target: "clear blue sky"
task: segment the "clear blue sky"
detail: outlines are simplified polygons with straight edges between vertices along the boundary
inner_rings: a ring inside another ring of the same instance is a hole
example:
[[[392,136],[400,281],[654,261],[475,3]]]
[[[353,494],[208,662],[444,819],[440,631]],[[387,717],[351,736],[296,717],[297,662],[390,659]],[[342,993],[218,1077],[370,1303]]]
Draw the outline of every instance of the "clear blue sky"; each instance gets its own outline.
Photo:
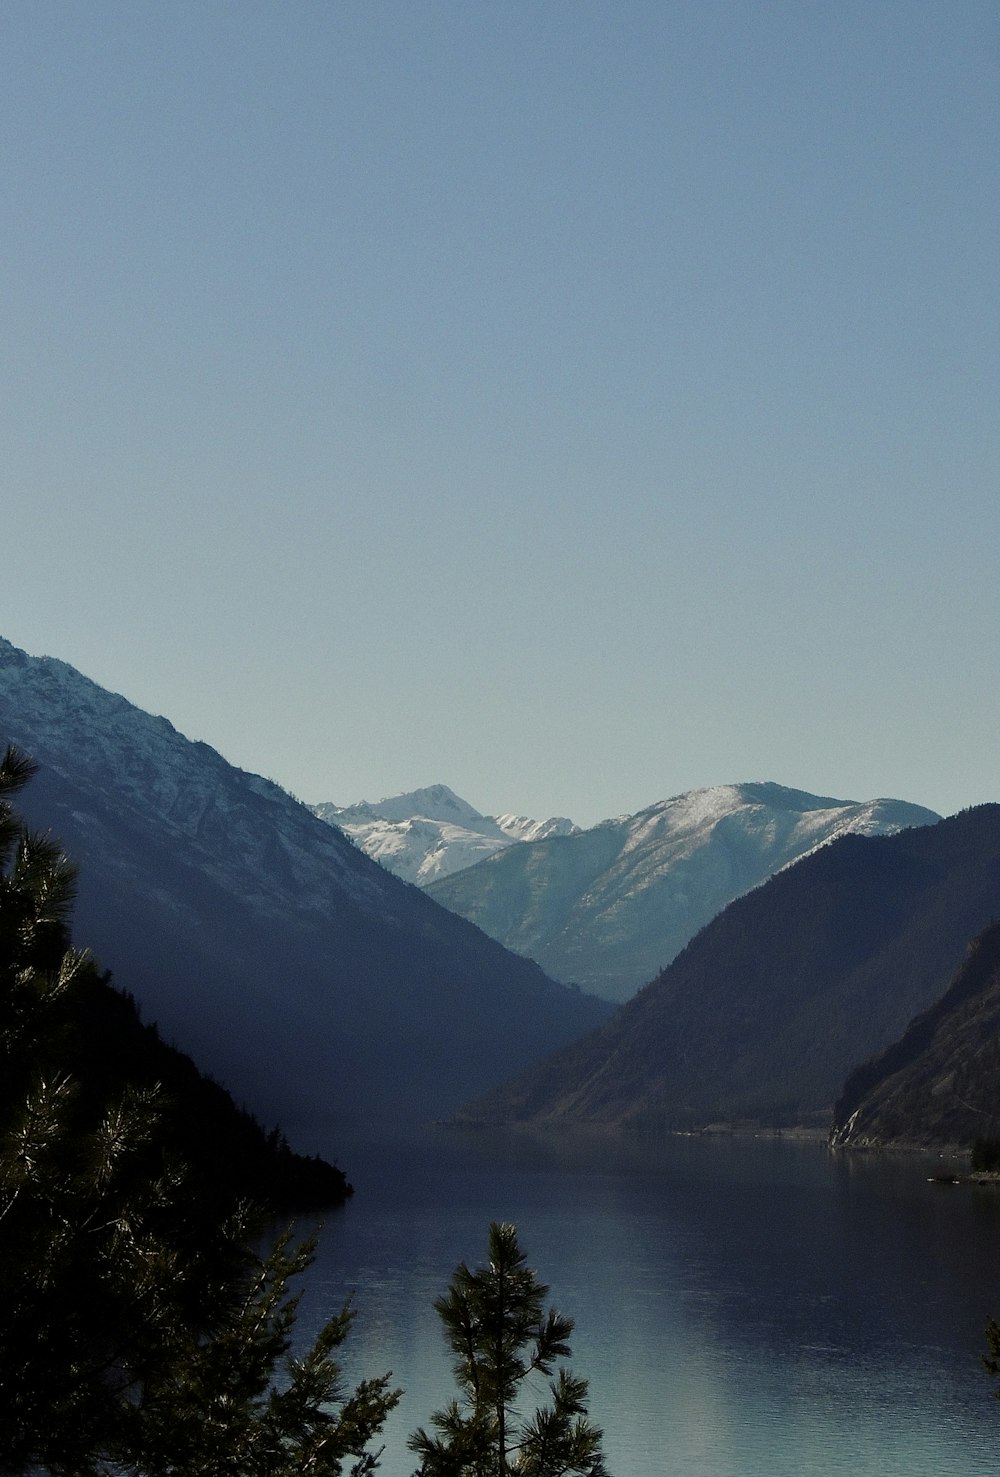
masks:
[[[947,811],[1000,796],[1000,9],[993,0],[510,0],[119,0],[9,0],[0,10],[0,146],[3,548],[0,632],[35,654],[52,654],[311,801],[353,802],[443,780],[481,808],[597,820],[699,785],[763,777],[841,797],[893,794]]]

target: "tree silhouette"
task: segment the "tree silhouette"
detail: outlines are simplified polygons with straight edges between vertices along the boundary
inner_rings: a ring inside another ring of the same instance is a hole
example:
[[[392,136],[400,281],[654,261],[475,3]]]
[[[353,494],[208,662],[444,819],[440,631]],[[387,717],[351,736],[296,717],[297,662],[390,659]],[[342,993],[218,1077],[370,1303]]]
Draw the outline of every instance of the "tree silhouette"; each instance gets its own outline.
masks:
[[[367,1449],[398,1397],[383,1376],[344,1391],[336,1356],[351,1324],[347,1307],[326,1323],[307,1352],[291,1356],[296,1302],[288,1283],[310,1263],[312,1244],[293,1247],[289,1232],[263,1257],[257,1251],[260,1222],[245,1204],[220,1208],[193,1192],[186,1168],[161,1142],[161,1101],[155,1086],[126,1087],[102,1096],[67,1070],[78,1025],[75,1002],[97,974],[88,955],[70,948],[68,922],[76,872],[55,842],[27,831],[10,804],[35,770],[29,759],[9,747],[0,766],[0,1474],[25,1474],[42,1469],[55,1477],[301,1477],[339,1477],[347,1460],[354,1477],[374,1472],[378,1458]]]
[[[536,1408],[530,1417],[519,1415],[519,1403],[533,1374],[552,1376],[558,1360],[569,1357],[573,1321],[544,1306],[549,1290],[528,1266],[513,1225],[493,1223],[489,1230],[489,1263],[474,1271],[460,1263],[446,1295],[434,1303],[455,1358],[453,1369],[462,1396],[432,1416],[435,1436],[421,1428],[410,1437],[409,1446],[420,1458],[418,1477],[566,1477],[608,1477],[601,1452],[602,1432],[587,1415],[587,1382],[561,1367],[549,1383],[550,1403]]]

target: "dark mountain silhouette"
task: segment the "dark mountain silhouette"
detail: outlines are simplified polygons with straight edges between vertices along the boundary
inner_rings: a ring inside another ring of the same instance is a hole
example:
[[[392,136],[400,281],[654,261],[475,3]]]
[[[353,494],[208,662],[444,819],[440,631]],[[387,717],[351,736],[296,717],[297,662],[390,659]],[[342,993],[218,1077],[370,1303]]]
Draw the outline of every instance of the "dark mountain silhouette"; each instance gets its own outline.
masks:
[[[104,1165],[109,1177],[122,1156],[151,1181],[160,1179],[168,1165],[183,1165],[184,1199],[198,1201],[204,1211],[228,1214],[234,1202],[249,1199],[265,1214],[340,1205],[351,1192],[342,1170],[322,1160],[295,1155],[279,1129],[268,1132],[217,1083],[204,1076],[189,1057],[161,1040],[154,1025],[143,1025],[133,1000],[103,978],[89,952],[72,946],[71,916],[78,876],[56,838],[39,838],[25,823],[15,807],[34,771],[28,758],[12,746],[0,750],[0,1138],[6,1151],[5,1214],[11,1211],[37,1168],[36,1155],[52,1155],[66,1170],[74,1138],[87,1146],[83,1160],[93,1168],[116,1134],[117,1145]]]
[[[277,785],[233,767],[207,745],[196,743],[53,658],[33,658],[0,639],[0,741],[14,741],[41,766],[22,803],[29,823],[52,830],[81,868],[74,929],[135,996],[145,1016],[267,1121],[337,1120],[439,1115],[605,1019],[610,1007],[548,979],[534,963],[513,956],[474,927],[386,872]]]
[[[93,972],[81,985],[63,1013],[62,1034],[52,1058],[59,1073],[68,1072],[77,1087],[77,1107],[85,1122],[90,1112],[95,1124],[100,1111],[128,1086],[157,1089],[159,1122],[156,1138],[156,1154],[166,1149],[178,1155],[188,1169],[189,1183],[201,1199],[224,1205],[241,1196],[271,1212],[304,1211],[341,1204],[352,1191],[342,1170],[320,1158],[295,1154],[280,1129],[266,1130],[251,1113],[237,1106],[224,1087],[203,1074],[190,1057],[160,1039],[156,1026],[143,1024],[133,999]],[[0,1089],[0,1109],[6,1108],[6,1083]]]
[[[746,1121],[775,1125],[826,1124],[848,1071],[896,1039],[914,1014],[938,1000],[971,938],[1000,913],[1000,805],[986,805],[933,825],[878,838],[846,835],[725,908],[660,975],[601,1028],[467,1109],[465,1117],[505,1121],[578,1122],[656,1128],[683,1128]]]
[[[848,1079],[835,1110],[831,1141],[835,1146],[866,1147],[901,1145],[969,1148],[978,1138],[1000,1138],[1000,923],[994,923],[970,944],[964,961],[944,996],[910,1023],[903,1036],[879,1056],[857,1068]]]

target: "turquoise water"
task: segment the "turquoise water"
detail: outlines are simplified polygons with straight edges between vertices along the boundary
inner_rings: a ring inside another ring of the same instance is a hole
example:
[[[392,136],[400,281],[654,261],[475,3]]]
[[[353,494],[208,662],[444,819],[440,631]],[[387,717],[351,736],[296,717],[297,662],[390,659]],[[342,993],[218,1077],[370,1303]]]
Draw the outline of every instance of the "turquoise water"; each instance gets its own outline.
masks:
[[[350,1378],[390,1370],[407,1395],[385,1430],[384,1477],[410,1477],[406,1435],[453,1395],[448,1356],[432,1306],[459,1260],[482,1261],[490,1219],[515,1221],[531,1265],[551,1288],[550,1301],[576,1320],[573,1367],[591,1381],[591,1414],[604,1428],[608,1465],[615,1477],[823,1477],[854,1472],[904,1477],[975,1477],[1000,1470],[1000,1408],[981,1362],[987,1316],[1000,1313],[1000,1191],[928,1184],[928,1161],[831,1156],[822,1146],[767,1139],[674,1139],[646,1148],[579,1139],[472,1137],[437,1131],[392,1144],[338,1144],[338,1154],[358,1188],[351,1205],[328,1219],[302,1305],[304,1332],[353,1292],[357,1318],[344,1358]]]

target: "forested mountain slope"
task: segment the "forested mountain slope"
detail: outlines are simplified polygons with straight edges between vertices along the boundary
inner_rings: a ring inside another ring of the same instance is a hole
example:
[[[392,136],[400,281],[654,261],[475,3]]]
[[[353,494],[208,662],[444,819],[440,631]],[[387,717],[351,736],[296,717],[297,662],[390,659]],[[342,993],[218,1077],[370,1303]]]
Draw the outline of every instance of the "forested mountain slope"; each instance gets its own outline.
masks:
[[[292,1126],[299,1117],[437,1116],[607,1018],[608,1007],[546,978],[536,964],[514,957],[475,928],[392,876],[276,785],[230,766],[220,755],[51,658],[34,658],[0,640],[0,741],[13,741],[39,763],[39,773],[23,800],[29,822],[52,829],[81,867],[75,926],[101,960],[135,995],[145,1015],[262,1117]]]
[[[977,1138],[1000,1137],[1000,923],[994,923],[970,944],[964,961],[944,996],[910,1023],[903,1036],[878,1057],[857,1068],[849,1078],[835,1109],[831,1142],[843,1147],[880,1147],[901,1144],[969,1148]]]
[[[728,903],[818,847],[847,833],[886,834],[939,820],[934,812],[899,800],[841,801],[767,783],[746,783],[689,792],[584,831],[510,848],[428,887],[429,894],[512,949],[538,961],[551,975],[615,1001],[626,1000],[675,958],[686,943]]]
[[[909,1020],[940,997],[972,937],[1000,913],[1000,806],[988,804],[933,825],[885,837],[848,836],[811,855],[729,906],[699,934],[667,969],[602,1027],[468,1110],[469,1117],[503,1121],[572,1122],[679,1128],[746,1120],[775,1125],[826,1124],[848,1071],[898,1038]]]

